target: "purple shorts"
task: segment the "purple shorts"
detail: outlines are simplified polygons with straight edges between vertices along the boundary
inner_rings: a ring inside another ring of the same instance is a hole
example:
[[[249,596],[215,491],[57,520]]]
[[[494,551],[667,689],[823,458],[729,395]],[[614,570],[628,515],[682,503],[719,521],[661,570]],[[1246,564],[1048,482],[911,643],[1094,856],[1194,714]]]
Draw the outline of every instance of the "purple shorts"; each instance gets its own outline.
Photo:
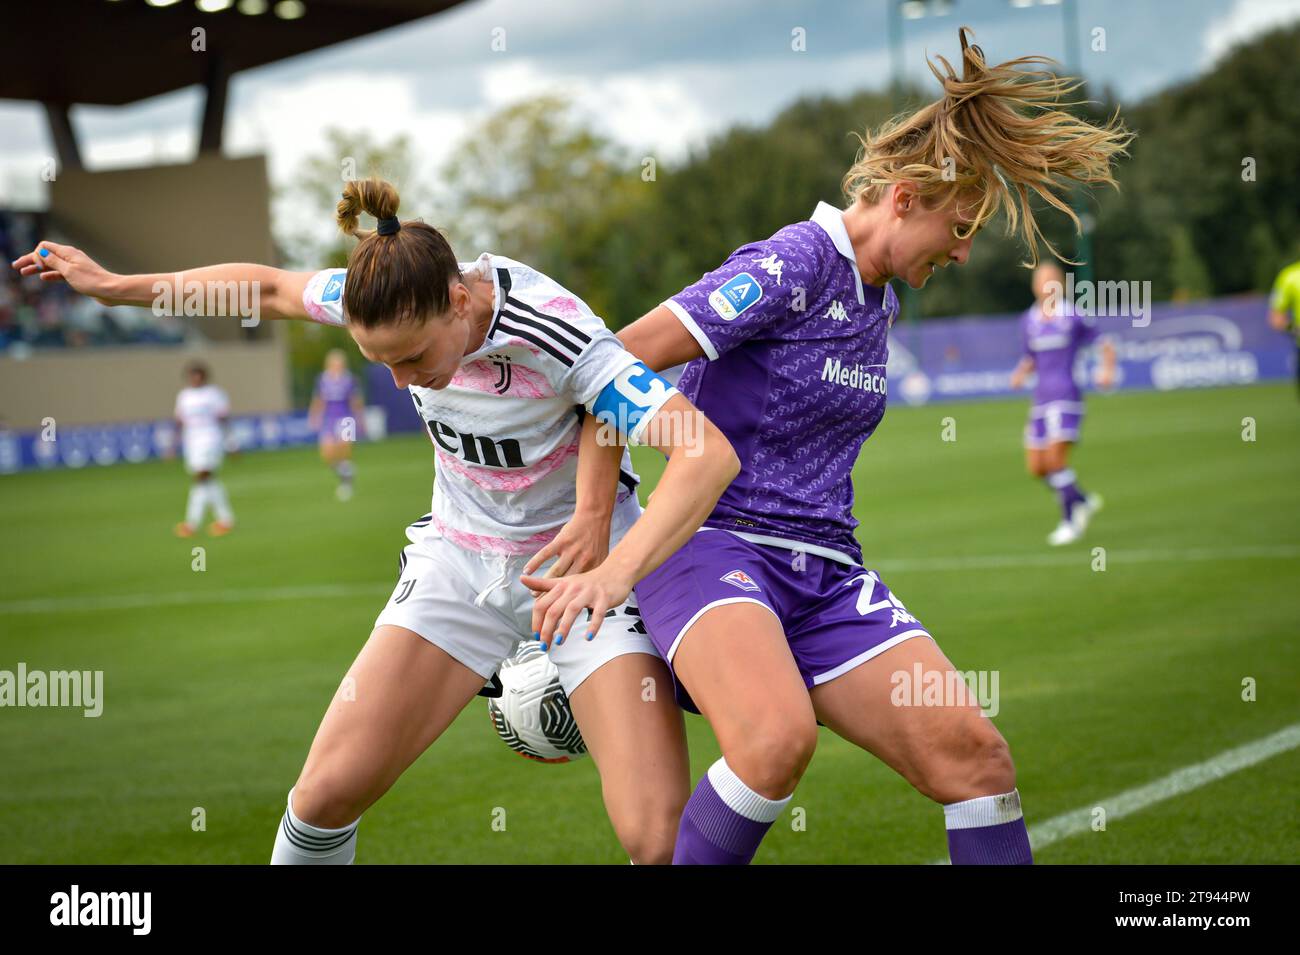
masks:
[[[356,438],[358,427],[356,419],[349,415],[342,416],[327,416],[322,419],[319,436],[335,441],[352,440]]]
[[[1024,445],[1027,449],[1040,450],[1059,442],[1078,442],[1084,415],[1083,401],[1059,400],[1032,405],[1024,434]]]
[[[778,618],[807,688],[828,682],[909,638],[931,635],[880,580],[873,571],[804,552],[747,541],[725,530],[705,529],[698,532],[666,562],[636,585],[635,591],[643,621],[654,644],[673,672],[678,704],[692,712],[700,712],[678,680],[673,665],[675,653],[695,622],[709,609],[728,604],[751,601],[767,608]]]

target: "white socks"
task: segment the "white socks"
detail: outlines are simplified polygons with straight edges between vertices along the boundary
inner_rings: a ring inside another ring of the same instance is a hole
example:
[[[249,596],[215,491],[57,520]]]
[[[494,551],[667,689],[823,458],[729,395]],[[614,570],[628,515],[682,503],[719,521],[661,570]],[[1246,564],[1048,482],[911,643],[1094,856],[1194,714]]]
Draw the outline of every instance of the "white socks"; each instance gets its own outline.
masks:
[[[228,524],[233,523],[234,517],[223,483],[214,478],[208,481],[209,491],[209,501],[213,508],[218,521]]]
[[[188,496],[185,522],[196,529],[201,524],[206,509],[211,506],[218,521],[228,524],[233,523],[234,517],[224,485],[214,477],[209,480],[192,483]]]
[[[271,859],[271,865],[351,865],[355,858],[358,820],[348,826],[337,829],[324,829],[307,824],[296,817],[292,806],[293,790],[290,790],[287,808],[278,829]]]
[[[190,488],[187,502],[185,523],[195,529],[200,525],[206,505],[206,493],[204,485],[199,483],[192,483]]]

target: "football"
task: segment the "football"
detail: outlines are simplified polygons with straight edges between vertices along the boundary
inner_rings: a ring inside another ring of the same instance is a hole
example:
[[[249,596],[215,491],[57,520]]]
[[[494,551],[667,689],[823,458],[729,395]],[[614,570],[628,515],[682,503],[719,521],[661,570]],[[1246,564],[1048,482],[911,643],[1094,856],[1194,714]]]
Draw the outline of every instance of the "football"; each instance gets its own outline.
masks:
[[[512,750],[528,758],[547,763],[562,763],[584,757],[587,750],[560,682],[558,670],[538,643],[524,641],[509,659],[503,662],[498,674],[502,687],[501,696],[488,699],[488,711],[497,734]]]

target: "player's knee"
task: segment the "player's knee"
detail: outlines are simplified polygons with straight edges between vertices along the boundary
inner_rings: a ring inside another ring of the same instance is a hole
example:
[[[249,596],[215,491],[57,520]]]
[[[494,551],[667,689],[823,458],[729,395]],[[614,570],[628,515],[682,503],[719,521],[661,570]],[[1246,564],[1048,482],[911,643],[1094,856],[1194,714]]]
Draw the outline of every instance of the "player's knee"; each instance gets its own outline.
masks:
[[[304,770],[294,788],[292,802],[294,815],[301,821],[318,828],[333,829],[345,827],[356,821],[366,808],[357,794],[340,779],[327,772]]]
[[[732,771],[753,790],[768,799],[781,799],[791,794],[811,761],[817,745],[817,730],[815,720],[810,717],[771,722],[748,733],[739,745],[727,749],[724,755]]]
[[[1008,744],[990,721],[978,715],[962,722],[936,750],[934,758],[927,761],[916,782],[917,788],[936,802],[947,804],[983,796],[1007,793],[1016,788],[1015,769]]]
[[[616,826],[621,845],[635,865],[666,865],[672,862],[678,829],[685,802],[685,797],[680,799],[666,800],[661,804],[643,806],[634,819],[620,821]]]

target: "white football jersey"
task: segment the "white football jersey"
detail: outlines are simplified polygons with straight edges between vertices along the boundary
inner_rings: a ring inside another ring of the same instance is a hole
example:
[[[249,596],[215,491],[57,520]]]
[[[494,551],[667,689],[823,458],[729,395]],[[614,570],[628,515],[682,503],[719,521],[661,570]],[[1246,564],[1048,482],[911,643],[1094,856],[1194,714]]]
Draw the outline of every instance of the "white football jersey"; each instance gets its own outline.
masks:
[[[484,253],[475,263],[461,263],[462,273],[476,272],[495,286],[493,318],[482,347],[465,357],[450,384],[441,391],[415,386],[408,389],[435,449],[436,474],[429,531],[469,550],[504,555],[534,554],[574,515],[582,406],[588,411],[603,388],[638,362],[579,297],[530,267],[507,258]],[[343,293],[346,269],[329,269],[314,274],[304,293],[304,305],[313,321],[344,326]],[[635,490],[638,480],[625,449],[612,531],[625,530],[639,513]],[[675,390],[663,390],[643,419],[646,423]]]
[[[229,400],[223,389],[213,383],[197,387],[186,387],[179,392],[175,404],[174,415],[183,425],[182,439],[186,445],[213,444],[220,445],[222,438],[221,419],[230,413]]]

